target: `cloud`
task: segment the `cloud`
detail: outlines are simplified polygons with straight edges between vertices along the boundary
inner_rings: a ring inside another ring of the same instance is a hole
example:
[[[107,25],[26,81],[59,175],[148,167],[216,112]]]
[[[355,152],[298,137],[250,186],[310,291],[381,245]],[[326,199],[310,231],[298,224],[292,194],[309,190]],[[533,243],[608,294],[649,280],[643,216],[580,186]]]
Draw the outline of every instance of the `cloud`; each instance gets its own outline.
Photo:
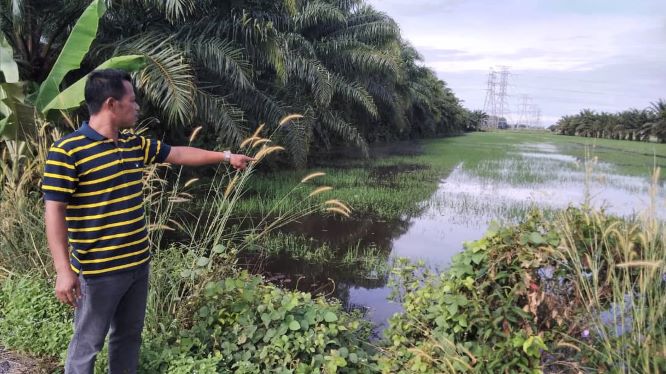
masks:
[[[655,36],[659,34],[654,26],[640,19],[623,16],[613,16],[601,17],[591,20],[587,17],[564,15],[545,20],[527,20],[519,24],[514,24],[498,27],[485,24],[466,30],[462,25],[451,25],[439,28],[439,32],[433,32],[429,27],[419,28],[404,28],[404,34],[425,57],[426,63],[435,69],[449,71],[485,70],[494,65],[506,65],[525,70],[574,70],[587,71],[607,63],[611,59],[636,53],[662,53],[660,44]],[[456,55],[446,54],[441,51],[456,51]],[[636,40],[638,36],[645,37],[644,41]],[[433,54],[427,52],[440,51]]]
[[[573,114],[586,107],[613,112],[632,107],[643,108],[664,94],[663,89],[666,85],[666,19],[666,0],[644,0],[629,2],[610,0],[564,0],[555,2],[549,0],[453,1],[416,0],[409,2],[394,0],[372,0],[371,4],[397,20],[404,36],[424,56],[424,64],[432,68],[470,108],[483,108],[487,72],[492,66],[505,65],[512,68],[510,107],[517,107],[520,95],[528,93],[543,110],[543,118],[551,120],[565,114]]]

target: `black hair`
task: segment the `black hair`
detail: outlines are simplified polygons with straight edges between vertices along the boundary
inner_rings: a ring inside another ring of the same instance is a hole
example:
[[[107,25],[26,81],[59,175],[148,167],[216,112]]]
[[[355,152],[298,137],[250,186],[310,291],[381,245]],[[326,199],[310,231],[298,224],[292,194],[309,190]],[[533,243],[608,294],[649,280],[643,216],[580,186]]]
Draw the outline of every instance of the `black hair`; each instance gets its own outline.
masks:
[[[115,69],[104,69],[102,70],[96,70],[90,73],[86,82],[84,95],[86,103],[88,107],[90,115],[98,113],[101,109],[104,102],[110,97],[120,101],[125,94],[124,81],[132,82],[130,75],[126,71]]]

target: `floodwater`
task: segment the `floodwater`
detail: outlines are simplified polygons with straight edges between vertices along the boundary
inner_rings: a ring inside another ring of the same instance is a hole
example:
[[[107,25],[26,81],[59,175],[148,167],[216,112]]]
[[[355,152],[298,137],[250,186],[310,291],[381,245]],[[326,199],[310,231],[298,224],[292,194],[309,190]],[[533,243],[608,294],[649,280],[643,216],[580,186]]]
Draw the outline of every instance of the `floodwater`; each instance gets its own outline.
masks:
[[[414,260],[423,259],[429,266],[444,269],[453,255],[461,251],[463,242],[479,239],[487,229],[491,221],[514,222],[535,206],[550,212],[585,203],[597,207],[602,207],[610,214],[625,216],[640,214],[650,205],[650,176],[640,177],[623,175],[611,164],[591,160],[587,162],[567,154],[552,143],[516,144],[502,159],[481,160],[473,164],[462,160],[448,175],[441,179],[438,189],[429,200],[423,202],[422,214],[391,222],[366,220],[342,221],[314,216],[292,227],[289,231],[313,237],[339,248],[348,248],[353,245],[376,247],[387,258],[406,257]],[[300,283],[298,289],[308,290],[338,297],[349,308],[360,308],[381,332],[389,317],[400,310],[399,304],[387,302],[390,290],[386,285],[388,275],[375,273],[360,274],[352,269],[341,269],[329,264],[317,266],[301,264],[289,259],[275,259],[266,264],[267,273],[288,273],[311,280]],[[663,208],[666,200],[662,185],[656,199],[658,206]],[[661,218],[665,218],[666,209],[656,210]],[[286,282],[294,282],[291,278],[285,277]]]

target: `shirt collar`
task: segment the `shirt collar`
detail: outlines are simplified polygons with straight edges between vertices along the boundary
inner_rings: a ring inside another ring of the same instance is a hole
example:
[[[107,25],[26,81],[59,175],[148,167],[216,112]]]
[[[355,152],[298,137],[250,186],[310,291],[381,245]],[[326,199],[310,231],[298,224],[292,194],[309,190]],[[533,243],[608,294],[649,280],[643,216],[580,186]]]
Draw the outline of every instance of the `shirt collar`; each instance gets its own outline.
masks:
[[[100,134],[92,128],[89,125],[88,121],[84,121],[81,126],[78,130],[81,134],[87,137],[92,140],[97,141],[101,141],[106,139],[107,138]]]

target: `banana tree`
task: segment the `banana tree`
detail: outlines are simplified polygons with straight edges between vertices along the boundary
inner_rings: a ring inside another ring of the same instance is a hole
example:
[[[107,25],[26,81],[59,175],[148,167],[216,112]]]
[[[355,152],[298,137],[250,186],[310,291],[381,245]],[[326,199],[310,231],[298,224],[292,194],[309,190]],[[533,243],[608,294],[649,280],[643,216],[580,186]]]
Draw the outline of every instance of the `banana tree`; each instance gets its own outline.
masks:
[[[54,109],[65,110],[79,107],[84,99],[85,76],[61,92],[60,90],[64,77],[71,71],[79,68],[91,45],[96,36],[100,19],[106,11],[106,7],[103,1],[94,0],[84,11],[75,24],[56,61],[45,80],[39,85],[32,82],[19,82],[18,66],[12,58],[13,52],[9,44],[0,34],[0,70],[4,81],[0,82],[0,138],[11,140],[21,140],[34,133],[36,116],[46,117],[49,111]],[[101,64],[95,69],[110,68],[116,68],[128,71],[136,71],[144,67],[145,61],[142,55],[114,56]]]

